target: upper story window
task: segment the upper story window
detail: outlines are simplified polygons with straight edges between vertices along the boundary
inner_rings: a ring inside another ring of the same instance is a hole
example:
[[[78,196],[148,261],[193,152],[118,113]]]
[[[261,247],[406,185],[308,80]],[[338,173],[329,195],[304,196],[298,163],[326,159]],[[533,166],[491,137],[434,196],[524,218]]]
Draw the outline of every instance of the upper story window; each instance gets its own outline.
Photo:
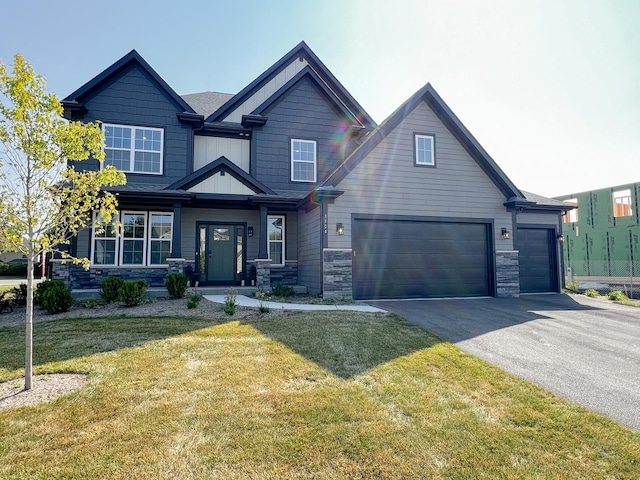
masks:
[[[298,182],[316,182],[316,141],[311,140],[291,139],[291,180]]]
[[[613,194],[613,211],[614,217],[625,217],[633,215],[631,189],[624,189],[626,190],[614,191]]]
[[[575,199],[570,199],[564,200],[564,204],[565,203],[575,206],[575,208],[566,212],[563,216],[563,223],[574,223],[578,222],[578,200],[574,198]]]
[[[163,142],[164,131],[158,128],[103,124],[103,129],[105,137],[105,165],[112,165],[122,172],[149,174],[162,174]]]
[[[416,165],[429,166],[435,166],[435,135],[418,134],[414,134],[415,144],[414,146],[415,150],[415,161]]]

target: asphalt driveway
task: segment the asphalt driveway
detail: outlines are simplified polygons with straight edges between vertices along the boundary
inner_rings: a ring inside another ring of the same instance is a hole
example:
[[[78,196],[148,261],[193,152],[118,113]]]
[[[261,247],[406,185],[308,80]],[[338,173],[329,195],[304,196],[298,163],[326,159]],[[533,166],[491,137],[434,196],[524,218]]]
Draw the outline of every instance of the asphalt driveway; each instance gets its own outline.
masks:
[[[525,296],[516,299],[496,298],[428,300],[378,301],[368,303],[400,315],[466,351],[518,376],[522,377],[574,402],[618,421],[636,430],[640,430],[640,308],[622,306],[582,296],[550,294]]]

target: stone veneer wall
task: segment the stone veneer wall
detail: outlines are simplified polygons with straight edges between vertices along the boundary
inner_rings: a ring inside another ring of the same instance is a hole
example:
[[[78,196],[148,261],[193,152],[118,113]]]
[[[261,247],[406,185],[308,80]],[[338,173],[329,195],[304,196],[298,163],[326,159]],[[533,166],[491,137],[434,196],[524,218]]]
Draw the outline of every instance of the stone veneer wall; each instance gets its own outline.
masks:
[[[352,278],[352,264],[353,254],[351,249],[323,249],[323,298],[353,299]]]
[[[174,273],[183,272],[185,267],[190,264],[194,267],[194,262],[189,262],[182,259],[177,259],[177,261],[169,262],[169,266],[149,267],[91,267],[88,271],[79,265],[73,265],[70,260],[63,264],[60,260],[53,259],[52,262],[52,279],[61,279],[70,289],[93,289],[100,288],[102,279],[111,276],[116,276],[126,280],[146,279],[150,287],[165,287],[165,279],[168,273]]]
[[[256,285],[258,291],[262,291],[266,292],[270,291],[271,287],[271,277],[270,273],[271,269],[271,259],[256,259],[247,263],[255,264],[256,270]]]
[[[271,285],[275,285],[279,283],[285,285],[298,285],[298,274],[297,261],[286,261],[285,266],[281,267],[270,267],[270,281]]]
[[[517,249],[507,251],[496,251],[496,274],[497,288],[496,297],[518,297],[520,293],[519,266],[518,253]]]

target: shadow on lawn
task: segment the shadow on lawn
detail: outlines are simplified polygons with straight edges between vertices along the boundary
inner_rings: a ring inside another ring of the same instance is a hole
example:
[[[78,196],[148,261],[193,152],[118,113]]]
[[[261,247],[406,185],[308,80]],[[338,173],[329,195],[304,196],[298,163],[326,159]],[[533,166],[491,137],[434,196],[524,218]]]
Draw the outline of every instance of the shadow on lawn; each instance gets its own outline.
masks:
[[[441,341],[396,315],[374,314],[355,312],[308,312],[267,319],[256,318],[241,320],[231,317],[219,321],[190,318],[151,318],[141,322],[131,318],[96,318],[70,319],[39,323],[34,326],[34,366],[138,346],[151,342],[222,324],[228,321],[240,321],[240,325],[246,325],[341,378],[348,379],[395,359],[437,344]],[[0,368],[11,370],[24,368],[24,327],[9,327],[0,330]]]
[[[143,345],[148,342],[171,337],[212,326],[221,322],[196,318],[181,318],[177,322],[175,317],[159,318],[151,318],[143,322],[136,321],[132,318],[118,317],[114,318],[91,318],[63,319],[34,324],[33,347],[33,365],[36,366],[51,362],[58,362],[90,355]],[[24,326],[0,328],[0,368],[11,370],[24,368],[25,330]]]
[[[326,313],[314,312],[277,321],[264,321],[252,322],[251,326],[266,336],[276,341],[342,379],[349,379],[392,360],[441,343],[439,339],[420,328],[395,315],[375,314],[365,314],[356,312]]]

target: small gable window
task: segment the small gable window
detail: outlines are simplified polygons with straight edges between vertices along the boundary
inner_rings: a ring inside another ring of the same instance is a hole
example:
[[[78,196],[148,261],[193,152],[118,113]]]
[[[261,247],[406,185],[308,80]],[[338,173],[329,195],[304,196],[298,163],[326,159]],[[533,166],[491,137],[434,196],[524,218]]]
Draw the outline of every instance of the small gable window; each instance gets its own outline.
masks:
[[[435,135],[418,134],[414,134],[415,144],[414,146],[415,150],[415,161],[416,165],[427,166],[435,166]]]
[[[632,197],[630,188],[625,190],[615,191],[613,193],[613,209],[614,217],[625,217],[633,215],[632,204]]]
[[[154,174],[162,174],[163,142],[164,131],[158,128],[103,124],[103,130],[105,137],[105,165],[112,165],[121,171],[131,173]]]
[[[316,182],[316,141],[309,140],[291,139],[291,180],[298,182]]]

